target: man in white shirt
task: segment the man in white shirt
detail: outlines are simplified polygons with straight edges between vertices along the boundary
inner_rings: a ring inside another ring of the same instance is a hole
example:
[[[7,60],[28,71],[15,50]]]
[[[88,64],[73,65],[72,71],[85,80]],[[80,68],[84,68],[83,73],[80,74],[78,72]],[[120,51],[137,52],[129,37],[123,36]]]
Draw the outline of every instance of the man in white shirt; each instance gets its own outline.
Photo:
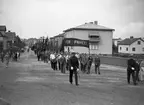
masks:
[[[50,56],[51,68],[54,69],[54,64],[53,60],[55,59],[55,55],[52,53],[51,52]]]

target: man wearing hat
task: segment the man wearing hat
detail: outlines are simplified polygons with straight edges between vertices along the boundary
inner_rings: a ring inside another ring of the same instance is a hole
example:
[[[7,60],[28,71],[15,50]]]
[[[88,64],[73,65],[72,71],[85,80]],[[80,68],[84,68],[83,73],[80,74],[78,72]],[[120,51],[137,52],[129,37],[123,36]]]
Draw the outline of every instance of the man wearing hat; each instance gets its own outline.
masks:
[[[132,58],[128,59],[127,64],[127,81],[129,85],[130,83],[130,76],[132,75],[133,80],[133,84],[136,85],[137,84],[136,81],[136,61],[131,57]]]
[[[70,66],[70,70],[69,81],[72,85],[73,81],[73,73],[75,76],[75,83],[78,87],[79,84],[78,83],[78,74],[77,74],[79,70],[79,64],[78,59],[75,55],[75,52],[72,52],[72,55],[69,60]]]

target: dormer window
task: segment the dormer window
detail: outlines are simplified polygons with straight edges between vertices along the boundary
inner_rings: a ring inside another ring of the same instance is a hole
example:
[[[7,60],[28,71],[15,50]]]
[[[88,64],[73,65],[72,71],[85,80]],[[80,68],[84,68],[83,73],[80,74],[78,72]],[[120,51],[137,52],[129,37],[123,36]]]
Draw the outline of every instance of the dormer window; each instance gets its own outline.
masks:
[[[141,41],[138,41],[137,44],[140,45],[141,43]]]

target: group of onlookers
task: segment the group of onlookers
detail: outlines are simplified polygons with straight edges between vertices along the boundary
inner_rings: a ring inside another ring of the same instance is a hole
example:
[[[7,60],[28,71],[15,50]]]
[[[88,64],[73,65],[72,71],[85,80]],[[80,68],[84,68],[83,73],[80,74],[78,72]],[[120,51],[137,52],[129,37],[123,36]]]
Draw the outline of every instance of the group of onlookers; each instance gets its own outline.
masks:
[[[20,60],[20,52],[16,51],[18,52],[5,51],[2,51],[0,54],[0,58],[2,63],[5,63],[6,67],[8,67],[9,63],[10,60],[17,61],[19,58]]]

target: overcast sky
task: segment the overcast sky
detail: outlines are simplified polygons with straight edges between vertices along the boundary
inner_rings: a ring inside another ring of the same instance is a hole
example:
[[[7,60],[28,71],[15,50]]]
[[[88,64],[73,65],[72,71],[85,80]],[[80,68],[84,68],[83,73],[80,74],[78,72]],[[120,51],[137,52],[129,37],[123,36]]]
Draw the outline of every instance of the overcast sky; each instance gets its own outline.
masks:
[[[87,22],[96,21],[98,21],[98,24],[111,28],[115,29],[115,31],[113,37],[117,38],[122,37],[120,38],[125,38],[130,36],[139,37],[144,37],[144,0],[0,0],[0,25],[6,25],[7,29],[16,32],[20,37],[25,38],[35,37],[38,38],[41,36],[54,36],[59,34],[63,32],[63,30],[83,24]]]

